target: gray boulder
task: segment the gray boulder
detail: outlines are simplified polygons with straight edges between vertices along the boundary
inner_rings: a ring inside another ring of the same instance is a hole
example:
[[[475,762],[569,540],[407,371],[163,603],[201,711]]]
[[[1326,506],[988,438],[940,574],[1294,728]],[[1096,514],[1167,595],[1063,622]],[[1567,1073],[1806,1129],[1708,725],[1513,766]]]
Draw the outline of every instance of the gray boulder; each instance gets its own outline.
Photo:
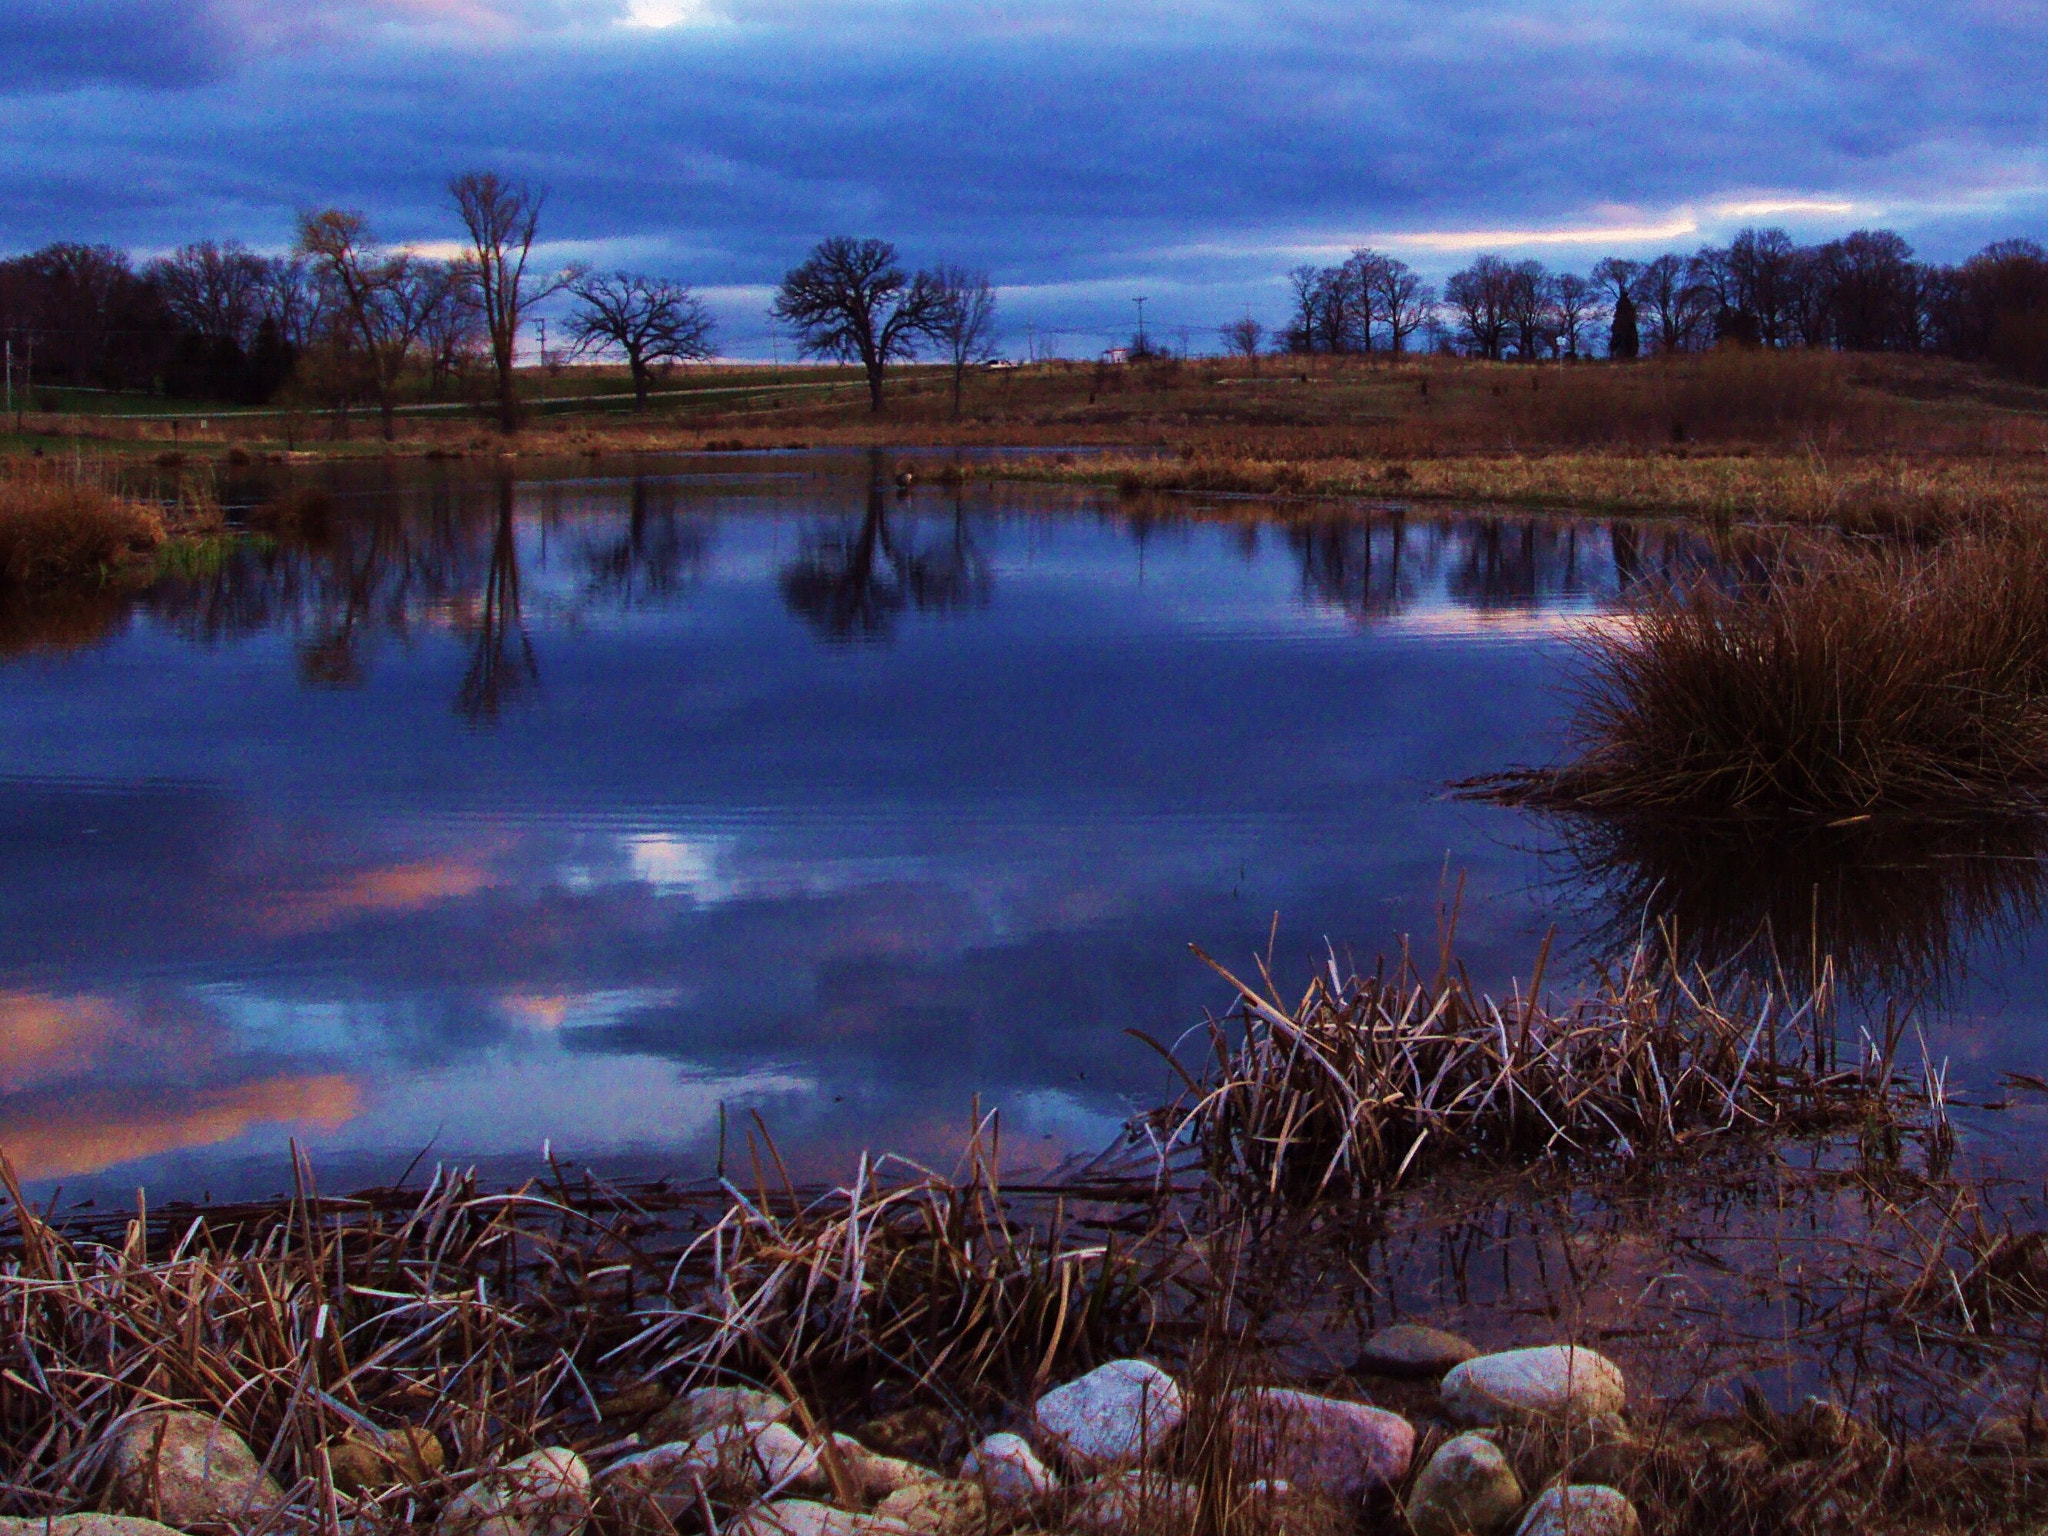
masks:
[[[1480,1354],[1477,1347],[1458,1335],[1424,1325],[1403,1323],[1382,1329],[1366,1341],[1357,1364],[1361,1370],[1404,1379],[1422,1379],[1437,1377]]]
[[[1055,1491],[1057,1480],[1022,1436],[1006,1432],[989,1435],[969,1452],[962,1465],[961,1477],[979,1482],[993,1500],[1005,1503],[1026,1503]]]
[[[1583,1347],[1565,1345],[1522,1349],[1479,1356],[1454,1368],[1445,1376],[1440,1389],[1443,1406],[1451,1418],[1465,1424],[1491,1424],[1549,1417],[1585,1420],[1617,1414],[1626,1406],[1626,1383],[1620,1368],[1601,1354]]]
[[[578,1536],[589,1520],[592,1507],[592,1481],[587,1467],[578,1454],[560,1447],[533,1451],[485,1475],[445,1507],[435,1528],[439,1536]]]
[[[1373,1487],[1398,1483],[1408,1472],[1416,1440],[1412,1426],[1400,1415],[1372,1406],[1288,1389],[1256,1388],[1233,1394],[1230,1404],[1233,1457],[1242,1476],[1281,1481],[1296,1489],[1325,1494],[1346,1502],[1357,1500]]]
[[[240,1521],[283,1500],[282,1491],[236,1432],[211,1415],[181,1410],[155,1410],[130,1417],[115,1433],[108,1460],[109,1500],[117,1513],[160,1520],[175,1527]]]
[[[1070,1383],[1043,1394],[1033,1409],[1036,1425],[1046,1440],[1082,1468],[1125,1466],[1150,1458],[1181,1423],[1185,1413],[1180,1389],[1170,1376],[1144,1360],[1124,1359],[1109,1363]]]
[[[1491,1536],[1507,1527],[1524,1501],[1524,1491],[1519,1479],[1498,1446],[1484,1435],[1468,1432],[1452,1437],[1437,1448],[1416,1478],[1405,1511],[1414,1536]]]
[[[803,1500],[782,1500],[753,1507],[723,1527],[727,1536],[912,1536],[909,1526],[876,1514],[848,1512],[826,1504]]]
[[[1193,1486],[1148,1472],[1129,1470],[1095,1479],[1083,1487],[1083,1496],[1069,1517],[1065,1528],[1095,1536],[1106,1536],[1135,1528],[1150,1531],[1185,1530],[1196,1514],[1197,1494]]]
[[[779,1423],[791,1414],[791,1405],[778,1394],[737,1386],[712,1386],[683,1393],[657,1412],[639,1431],[644,1444],[656,1444],[691,1441],[708,1432],[737,1425]]]
[[[81,1512],[47,1517],[0,1517],[0,1536],[183,1536],[180,1532],[150,1519],[116,1514]]]
[[[1632,1503],[1619,1490],[1602,1485],[1558,1485],[1544,1491],[1529,1507],[1514,1536],[1641,1536],[1641,1524]]]

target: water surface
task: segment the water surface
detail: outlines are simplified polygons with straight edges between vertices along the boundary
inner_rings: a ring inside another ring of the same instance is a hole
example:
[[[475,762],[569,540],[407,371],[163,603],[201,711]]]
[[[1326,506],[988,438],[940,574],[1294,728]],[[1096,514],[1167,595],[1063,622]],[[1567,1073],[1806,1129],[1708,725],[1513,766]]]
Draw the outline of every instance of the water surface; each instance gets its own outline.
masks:
[[[1671,872],[1633,883],[1608,849],[1577,879],[1565,839],[1513,812],[1446,797],[1445,781],[1558,754],[1573,631],[1631,585],[1713,553],[1677,528],[1500,515],[1136,505],[1065,490],[980,485],[896,494],[866,457],[797,454],[493,469],[461,464],[332,469],[292,522],[203,575],[38,616],[0,615],[0,1143],[40,1190],[214,1197],[276,1188],[289,1136],[308,1144],[329,1188],[395,1175],[421,1153],[524,1172],[543,1147],[619,1171],[706,1171],[719,1129],[758,1111],[795,1165],[836,1174],[861,1147],[940,1157],[958,1146],[978,1099],[1025,1163],[1096,1151],[1170,1084],[1153,1050],[1230,998],[1188,946],[1293,984],[1332,953],[1365,963],[1409,933],[1432,950],[1442,906],[1462,886],[1458,943],[1476,978],[1498,986],[1525,975],[1550,927],[1575,965],[1628,929]],[[2002,877],[1961,917],[1935,899],[1944,1046],[1973,1068],[2034,1061],[2044,970],[2030,906]]]

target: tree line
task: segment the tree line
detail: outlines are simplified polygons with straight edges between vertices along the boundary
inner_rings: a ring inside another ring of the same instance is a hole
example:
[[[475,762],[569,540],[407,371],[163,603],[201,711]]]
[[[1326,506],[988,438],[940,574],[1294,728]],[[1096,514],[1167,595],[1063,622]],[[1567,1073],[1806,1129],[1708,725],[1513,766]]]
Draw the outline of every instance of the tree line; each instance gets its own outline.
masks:
[[[713,356],[714,318],[688,285],[645,273],[537,266],[534,257],[545,193],[489,171],[454,177],[447,190],[461,233],[459,255],[445,261],[381,242],[363,213],[334,208],[300,213],[289,254],[262,256],[235,242],[202,241],[140,266],[112,247],[60,244],[0,263],[0,334],[11,349],[7,380],[257,405],[285,396],[345,411],[358,402],[377,409],[388,439],[401,399],[420,385],[434,399],[460,384],[487,382],[501,427],[512,431],[520,414],[515,382],[520,331],[533,307],[560,294],[570,296],[566,356],[603,355],[625,362],[638,408],[644,408],[659,369]],[[861,364],[874,410],[881,410],[885,368],[930,346],[949,364],[956,412],[968,368],[994,357],[997,295],[986,273],[947,265],[908,274],[887,241],[836,237],[820,242],[779,286],[770,318],[790,326],[805,355]]]
[[[389,436],[402,398],[487,395],[503,428],[516,425],[518,341],[532,307],[559,295],[570,300],[564,357],[603,356],[624,362],[640,409],[662,369],[713,355],[713,317],[688,285],[644,273],[538,266],[535,254],[545,192],[482,170],[448,183],[460,254],[445,261],[378,240],[364,214],[333,208],[300,213],[289,253],[263,256],[235,242],[200,241],[142,265],[110,247],[60,244],[0,263],[0,332],[14,353],[7,379],[257,405],[283,398],[337,409],[375,407]],[[1987,362],[2048,383],[2048,252],[2031,240],[2001,240],[1955,266],[1921,262],[1897,232],[1865,229],[1819,245],[1799,245],[1783,229],[1749,229],[1722,245],[1640,261],[1609,256],[1581,274],[1486,253],[1435,286],[1398,258],[1366,248],[1331,266],[1299,265],[1288,274],[1289,315],[1272,334],[1250,314],[1220,329],[1227,349],[1244,354],[1398,354],[1424,347],[1496,360],[1675,354],[1723,344],[1933,353]],[[947,364],[957,412],[967,370],[996,356],[998,299],[987,273],[944,264],[911,273],[888,241],[840,236],[820,241],[777,287],[769,318],[790,329],[804,355],[860,365],[873,409],[881,410],[886,369],[923,353]]]
[[[1862,230],[1822,244],[1800,245],[1782,228],[1745,228],[1727,244],[1640,260],[1607,257],[1582,274],[1485,253],[1445,280],[1440,293],[1395,258],[1364,248],[1335,266],[1299,266],[1289,274],[1291,314],[1272,340],[1282,352],[1335,354],[1410,351],[1419,336],[1431,347],[1494,360],[1676,354],[1724,344],[1937,354],[1993,363],[2036,382],[2048,382],[2048,251],[2032,240],[2003,240],[1952,266],[1918,261],[1906,239],[1890,230]],[[1224,330],[1234,351],[1256,350],[1261,328],[1248,318]]]

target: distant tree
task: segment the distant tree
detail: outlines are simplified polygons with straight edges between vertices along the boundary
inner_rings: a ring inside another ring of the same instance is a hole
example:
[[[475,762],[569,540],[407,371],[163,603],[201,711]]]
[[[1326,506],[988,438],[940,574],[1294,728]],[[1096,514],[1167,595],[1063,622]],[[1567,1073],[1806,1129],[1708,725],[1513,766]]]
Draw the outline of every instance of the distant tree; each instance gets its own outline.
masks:
[[[1466,342],[1474,353],[1490,360],[1499,360],[1510,329],[1515,270],[1501,258],[1490,254],[1478,257],[1470,266],[1452,275],[1445,285],[1445,297],[1457,317]]]
[[[494,172],[472,171],[453,178],[448,188],[468,238],[468,248],[456,264],[459,276],[487,331],[496,376],[500,430],[509,433],[517,429],[518,410],[514,375],[518,329],[527,309],[569,286],[581,273],[573,268],[545,275],[528,273],[546,191],[506,180]]]
[[[1285,330],[1286,346],[1290,352],[1308,353],[1315,350],[1318,318],[1324,281],[1323,269],[1306,264],[1290,269],[1287,275],[1293,305],[1289,324]]]
[[[1565,356],[1575,359],[1580,355],[1581,341],[1588,327],[1592,324],[1600,306],[1599,291],[1591,280],[1576,273],[1560,273],[1553,279],[1550,289],[1552,324]]]
[[[1667,253],[1644,264],[1632,294],[1640,309],[1648,311],[1655,350],[1661,354],[1673,354],[1691,347],[1701,339],[1704,323],[1710,318],[1713,309],[1708,290],[1694,283],[1687,258]]]
[[[1762,229],[1746,228],[1736,234],[1726,254],[1733,306],[1754,318],[1758,342],[1769,347],[1781,347],[1789,340],[1790,322],[1788,312],[1798,249],[1785,230],[1774,228]]]
[[[1261,346],[1266,334],[1265,327],[1248,313],[1241,318],[1225,325],[1221,330],[1222,338],[1230,351],[1248,360],[1255,376]]]
[[[793,328],[804,354],[860,363],[866,375],[872,411],[880,413],[883,403],[884,370],[889,363],[915,356],[915,339],[924,333],[932,318],[938,292],[927,274],[910,277],[899,264],[895,247],[887,241],[839,236],[820,241],[803,263],[786,274],[770,312],[774,319]]]
[[[644,411],[648,400],[650,372],[656,365],[700,360],[712,355],[713,318],[687,286],[667,280],[622,271],[580,276],[571,286],[579,306],[570,321],[570,336],[577,352],[617,350],[626,357],[638,410]]]
[[[990,360],[995,354],[997,295],[986,273],[942,265],[927,275],[933,292],[930,315],[922,330],[941,350],[951,368],[953,415],[961,414],[966,371],[970,366]]]
[[[1390,351],[1398,355],[1404,351],[1408,338],[1427,323],[1435,304],[1435,290],[1405,263],[1393,257],[1382,257],[1372,276],[1372,308],[1386,327]]]
[[[1357,351],[1371,353],[1374,345],[1374,326],[1387,318],[1382,301],[1389,269],[1397,264],[1393,258],[1369,248],[1361,248],[1353,251],[1342,268],[1347,299],[1351,314],[1350,344]]]
[[[146,275],[155,282],[170,312],[190,331],[212,341],[231,340],[241,347],[250,344],[266,309],[269,264],[237,242],[205,241],[187,245],[150,265]]]
[[[379,407],[386,441],[395,437],[394,416],[399,382],[429,324],[443,307],[458,300],[457,278],[448,266],[400,252],[385,252],[372,238],[365,216],[359,213],[332,209],[299,216],[298,249],[312,264],[328,295],[323,302],[344,381],[353,376],[372,393]]]
[[[1636,305],[1629,286],[1624,285],[1619,288],[1613,305],[1608,352],[1609,358],[1632,362],[1640,356],[1640,341]]]
[[[1515,336],[1518,356],[1527,362],[1539,357],[1548,336],[1551,305],[1551,277],[1540,261],[1525,260],[1512,266],[1507,284],[1506,313]]]

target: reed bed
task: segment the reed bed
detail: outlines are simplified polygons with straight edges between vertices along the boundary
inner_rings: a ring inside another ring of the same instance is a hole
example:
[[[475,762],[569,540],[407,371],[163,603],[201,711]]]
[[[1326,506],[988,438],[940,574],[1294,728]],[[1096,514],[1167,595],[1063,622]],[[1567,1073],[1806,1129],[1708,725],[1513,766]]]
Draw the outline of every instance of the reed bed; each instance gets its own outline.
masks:
[[[0,589],[35,589],[86,582],[103,583],[150,555],[164,542],[168,532],[161,512],[105,486],[56,468],[28,466],[0,475]]]
[[[74,1239],[37,1215],[1,1162],[19,1230],[18,1256],[0,1271],[0,1329],[10,1367],[0,1374],[0,1511],[37,1515],[91,1506],[111,1431],[144,1408],[177,1404],[217,1416],[248,1440],[304,1519],[335,1507],[326,1446],[358,1429],[414,1425],[438,1437],[465,1471],[505,1448],[528,1449],[570,1410],[592,1401],[577,1360],[603,1332],[606,1293],[621,1278],[615,1225],[535,1190],[485,1194],[471,1180],[438,1178],[406,1209],[302,1198],[250,1220],[222,1225],[192,1214],[164,1252],[150,1253],[150,1223],[141,1212],[118,1243]],[[441,1497],[454,1485],[410,1478],[399,1500]]]
[[[1893,1127],[1900,1115],[1906,1082],[1896,1068],[1897,1031],[1865,1040],[1853,1058],[1841,1050],[1831,1012],[1832,978],[1825,970],[1808,995],[1797,999],[1744,979],[1685,972],[1645,944],[1570,1005],[1545,1000],[1540,957],[1528,994],[1496,999],[1479,992],[1447,955],[1433,976],[1425,976],[1405,950],[1397,965],[1346,978],[1333,961],[1293,1004],[1223,973],[1239,994],[1231,1019],[1210,1021],[1208,1067],[1159,1118],[1169,1135],[1198,1145],[1210,1171],[1270,1195],[1297,1198],[1378,1196],[1437,1159],[1603,1158],[1649,1163],[1679,1156],[1711,1139],[1760,1132],[1809,1135]]]
[[[1622,624],[1590,638],[1572,735],[1577,758],[1557,769],[1508,773],[1462,786],[1509,801],[1592,811],[1660,811],[1708,818],[1792,816],[1831,821],[1880,814],[2033,813],[2048,794],[2048,535],[2016,531],[2000,537],[1958,537],[1931,551],[1889,548],[1812,548],[1796,551],[1756,582],[1703,580],[1641,597]]]

